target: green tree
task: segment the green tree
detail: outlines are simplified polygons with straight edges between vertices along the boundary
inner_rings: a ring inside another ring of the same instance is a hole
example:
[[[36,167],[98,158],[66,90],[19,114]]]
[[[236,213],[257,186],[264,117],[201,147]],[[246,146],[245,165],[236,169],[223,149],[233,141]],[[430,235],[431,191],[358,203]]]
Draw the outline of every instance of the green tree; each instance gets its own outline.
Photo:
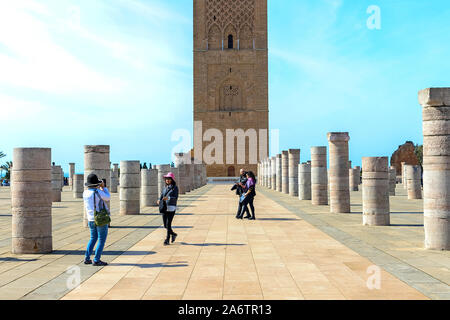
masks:
[[[1,150],[0,153],[0,158],[2,158],[6,156],[6,154],[4,154]]]
[[[5,179],[10,180],[11,172],[12,168],[12,164],[13,165],[11,161],[7,161],[4,165],[0,166],[2,167],[0,168],[6,171]]]
[[[415,145],[415,154],[418,160],[421,167],[423,166],[423,145]]]

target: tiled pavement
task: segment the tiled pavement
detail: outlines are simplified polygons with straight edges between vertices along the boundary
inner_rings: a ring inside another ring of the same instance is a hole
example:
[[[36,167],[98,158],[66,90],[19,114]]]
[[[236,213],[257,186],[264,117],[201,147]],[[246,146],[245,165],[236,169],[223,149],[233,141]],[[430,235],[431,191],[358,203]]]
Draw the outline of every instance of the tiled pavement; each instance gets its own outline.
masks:
[[[352,193],[355,215],[332,215],[327,213],[328,207],[313,207],[305,202],[261,188],[256,201],[257,221],[239,221],[234,218],[237,199],[226,185],[208,185],[182,198],[180,210],[173,223],[179,236],[176,243],[167,247],[163,247],[164,230],[160,228],[161,220],[154,208],[146,208],[141,216],[121,217],[113,213],[113,227],[110,231],[104,259],[111,264],[103,269],[82,265],[83,255],[88,238],[88,231],[81,227],[82,202],[71,198],[71,192],[64,192],[62,203],[55,204],[53,215],[55,252],[49,255],[29,255],[15,256],[10,253],[10,228],[9,191],[0,188],[0,299],[317,299],[407,299],[448,298],[449,254],[445,252],[429,252],[421,249],[421,217],[420,202],[410,203],[401,196],[393,198],[392,207],[394,227],[362,228],[360,218],[360,193]],[[375,264],[381,267],[381,290],[367,289],[367,268]],[[72,276],[65,271],[74,265],[80,268],[81,286],[73,290],[68,289],[67,282]],[[114,194],[111,207],[118,208],[118,197]]]

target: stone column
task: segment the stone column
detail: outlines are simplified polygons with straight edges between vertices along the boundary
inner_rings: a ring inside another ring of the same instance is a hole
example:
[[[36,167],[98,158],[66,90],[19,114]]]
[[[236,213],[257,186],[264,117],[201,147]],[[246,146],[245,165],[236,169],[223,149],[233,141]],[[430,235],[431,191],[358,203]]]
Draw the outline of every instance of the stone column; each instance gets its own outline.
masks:
[[[298,168],[298,182],[299,188],[298,186],[299,199],[302,200],[311,200],[311,164],[305,163],[304,164],[300,164]]]
[[[159,197],[158,190],[158,170],[154,169],[142,169],[141,172],[141,207],[149,207],[156,206],[156,203]]]
[[[169,166],[171,165],[157,165],[156,167],[158,171],[158,196],[161,195],[162,191],[163,190],[165,186],[165,182],[163,177],[168,174],[171,170],[172,168]],[[192,182],[191,180],[192,189],[195,189],[193,178],[194,178],[194,166],[192,163],[190,166],[192,171],[192,177],[191,175]]]
[[[349,170],[349,187],[351,191],[357,191],[359,190],[360,176],[360,169],[358,168],[352,168],[350,169]]]
[[[51,173],[52,193],[52,201],[55,202],[61,202],[61,167],[59,166],[52,166],[51,169]]]
[[[72,191],[73,189],[73,177],[75,173],[75,163],[69,163],[69,185],[71,188]]]
[[[110,189],[109,189],[111,193],[116,193],[118,192],[119,176],[119,164],[113,164],[113,168],[111,171],[111,184]]]
[[[313,205],[328,205],[328,186],[327,163],[327,147],[312,147],[311,150],[311,198]]]
[[[73,187],[72,185],[73,193],[73,197],[77,199],[83,199],[84,185],[84,175],[80,174],[75,174],[73,177]]]
[[[191,183],[192,179],[191,175],[191,165],[187,164],[184,165],[185,181],[185,189],[186,193],[190,192],[192,189]]]
[[[359,178],[358,184],[359,186],[362,182],[361,181],[361,168],[360,166],[356,166],[355,169],[357,169]]]
[[[406,165],[405,168],[405,179],[407,186],[408,199],[410,200],[417,199],[422,199],[421,179],[421,175],[420,166]]]
[[[120,203],[120,215],[136,215],[140,214],[140,198],[141,178],[140,161],[120,161],[120,168],[121,169],[120,176],[120,191],[119,195]]]
[[[450,88],[429,88],[419,92],[419,101],[423,108],[423,129],[424,137],[423,156],[424,214],[425,242],[425,248],[429,249],[446,250],[450,250]]]
[[[108,190],[111,184],[110,165],[110,145],[85,145],[84,148],[84,181],[87,182],[87,177],[91,174],[96,174],[99,180],[106,179]],[[84,225],[86,228],[88,224],[87,222],[86,213],[84,213]],[[111,210],[110,201],[106,202],[109,209]]]
[[[281,154],[277,154],[276,157],[276,190],[280,192],[282,192],[282,156]]]
[[[405,162],[401,162],[402,178],[402,183],[405,190],[407,189],[407,185],[406,172],[406,167],[407,163]]]
[[[257,167],[257,181],[258,179],[257,184],[260,185],[261,185],[261,164],[262,163],[258,162]]]
[[[300,161],[300,149],[291,149],[288,151],[289,153],[289,195],[296,197],[298,197],[298,168]]]
[[[87,181],[87,177],[91,174],[96,174],[99,180],[106,179],[108,189],[111,185],[110,164],[110,146],[104,145],[92,146],[86,145],[88,146],[84,146],[84,181]]]
[[[198,164],[193,164],[194,184],[194,189],[196,189],[200,188],[200,165]]]
[[[272,190],[276,190],[277,189],[276,186],[276,157],[272,157],[271,160],[271,188]]]
[[[61,166],[60,167],[60,175],[61,179],[60,180],[60,184],[61,192],[63,191],[64,185],[64,172]]]
[[[349,175],[348,172],[349,151],[348,142],[350,139],[348,133],[328,133],[328,137],[330,152],[330,212],[335,213],[350,213]]]
[[[282,193],[287,194],[289,194],[289,152],[287,151],[282,151]]]
[[[363,225],[380,226],[385,226],[390,225],[390,215],[389,192],[388,167],[388,157],[366,157],[362,159],[363,177],[362,195],[363,199]]]
[[[191,187],[191,191],[194,191],[196,189],[195,184],[195,164],[191,164],[189,165],[190,169],[189,182]],[[165,183],[163,180],[162,185],[164,188]],[[164,175],[168,173],[169,171],[164,174]],[[162,174],[161,177],[163,176]]]
[[[272,186],[271,185],[272,172],[271,171],[271,159],[269,158],[266,159],[267,175],[267,188],[271,189]]]
[[[396,187],[396,170],[395,166],[391,166],[389,169],[389,194],[390,196],[394,196],[396,195],[395,191]]]
[[[52,202],[51,149],[43,148],[16,148],[13,152],[13,160],[11,192],[12,226],[12,254],[43,254],[52,252]]]
[[[203,183],[204,186],[207,185],[207,175],[206,164],[203,163],[202,165],[202,169]]]

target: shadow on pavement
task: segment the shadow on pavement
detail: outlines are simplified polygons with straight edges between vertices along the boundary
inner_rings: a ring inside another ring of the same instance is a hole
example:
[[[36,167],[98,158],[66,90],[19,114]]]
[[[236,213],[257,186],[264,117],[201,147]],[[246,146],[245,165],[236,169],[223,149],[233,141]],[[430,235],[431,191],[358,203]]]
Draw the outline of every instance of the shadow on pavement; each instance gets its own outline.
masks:
[[[246,244],[232,244],[214,243],[207,243],[199,244],[189,243],[181,242],[181,245],[190,246],[208,247],[209,246],[243,246]]]
[[[167,263],[144,264],[139,264],[119,263],[112,263],[108,265],[110,266],[130,266],[142,268],[169,268],[184,267],[188,267],[189,265],[185,262],[174,262],[173,264]]]

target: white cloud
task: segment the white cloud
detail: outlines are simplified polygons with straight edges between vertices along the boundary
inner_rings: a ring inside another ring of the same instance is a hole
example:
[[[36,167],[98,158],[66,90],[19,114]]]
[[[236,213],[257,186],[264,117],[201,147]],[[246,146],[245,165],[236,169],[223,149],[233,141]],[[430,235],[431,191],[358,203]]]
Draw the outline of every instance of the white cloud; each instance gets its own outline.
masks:
[[[123,82],[117,79],[112,79],[94,71],[53,41],[47,25],[32,15],[26,12],[25,8],[34,8],[34,13],[47,14],[46,8],[31,1],[19,2],[7,5],[1,2],[0,19],[0,45],[5,46],[10,54],[0,53],[0,84],[29,88],[46,92],[59,94],[85,92],[115,92],[123,86]]]

